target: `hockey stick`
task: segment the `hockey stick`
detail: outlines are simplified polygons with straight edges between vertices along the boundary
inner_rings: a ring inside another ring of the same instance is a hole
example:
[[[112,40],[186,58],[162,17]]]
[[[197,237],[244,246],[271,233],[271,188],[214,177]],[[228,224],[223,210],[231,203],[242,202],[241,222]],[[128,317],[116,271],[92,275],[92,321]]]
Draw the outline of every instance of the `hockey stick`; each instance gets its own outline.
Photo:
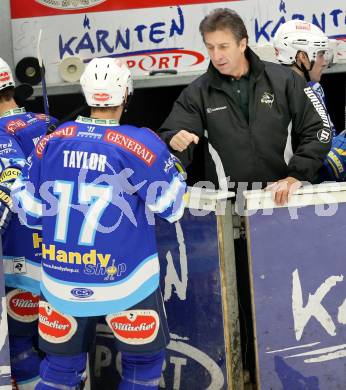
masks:
[[[88,108],[88,106],[89,105],[86,104],[82,105],[59,121],[58,122],[57,124],[51,124],[48,129],[47,134],[47,135],[55,131],[56,128],[68,121],[72,120]]]
[[[37,48],[37,56],[39,64],[41,77],[42,92],[44,108],[44,112],[46,120],[47,132],[48,134],[50,130],[50,128],[49,130],[50,124],[49,105],[47,89],[46,85],[45,72],[45,66],[44,68],[43,60],[41,54],[41,47],[42,29],[40,29],[39,32]]]

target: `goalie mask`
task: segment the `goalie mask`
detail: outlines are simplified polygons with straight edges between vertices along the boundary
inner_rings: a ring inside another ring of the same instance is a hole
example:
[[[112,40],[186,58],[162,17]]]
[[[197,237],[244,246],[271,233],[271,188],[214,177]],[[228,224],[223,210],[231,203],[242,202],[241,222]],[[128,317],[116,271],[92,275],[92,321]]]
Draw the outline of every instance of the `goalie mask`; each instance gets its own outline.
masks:
[[[88,105],[92,107],[106,107],[119,106],[126,101],[126,91],[129,97],[133,92],[133,87],[131,74],[125,63],[118,59],[108,58],[95,58],[87,65],[80,79],[81,86]]]

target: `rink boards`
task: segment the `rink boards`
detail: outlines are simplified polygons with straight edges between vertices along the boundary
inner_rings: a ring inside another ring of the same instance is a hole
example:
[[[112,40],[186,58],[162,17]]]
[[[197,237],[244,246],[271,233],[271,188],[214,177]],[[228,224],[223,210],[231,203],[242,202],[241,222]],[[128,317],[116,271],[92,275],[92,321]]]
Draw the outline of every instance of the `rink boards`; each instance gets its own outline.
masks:
[[[261,194],[249,194],[248,202],[251,216],[247,217],[247,233],[251,271],[254,321],[256,332],[257,370],[259,389],[264,390],[270,389],[295,390],[303,389],[316,390],[333,390],[344,389],[346,385],[346,323],[345,252],[344,245],[346,229],[346,206],[345,185],[337,192],[330,190],[312,195],[302,190],[289,208],[270,208],[274,206],[268,198],[260,200]],[[258,209],[255,213],[253,207]]]

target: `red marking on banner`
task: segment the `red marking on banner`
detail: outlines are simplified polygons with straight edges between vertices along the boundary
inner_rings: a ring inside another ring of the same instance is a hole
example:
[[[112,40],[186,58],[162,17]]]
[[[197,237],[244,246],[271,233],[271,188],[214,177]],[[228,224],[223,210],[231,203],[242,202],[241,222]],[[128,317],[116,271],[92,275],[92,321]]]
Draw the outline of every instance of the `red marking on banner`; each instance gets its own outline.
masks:
[[[114,11],[131,9],[150,8],[156,7],[179,6],[198,4],[207,4],[220,2],[220,0],[183,0],[179,1],[169,0],[115,0],[107,0],[99,4],[90,7],[86,7],[73,10],[64,10],[57,8],[53,8],[39,3],[35,0],[25,0],[25,6],[23,6],[23,0],[11,0],[11,19],[26,18],[48,16],[71,14]],[[242,0],[228,0],[234,2],[244,1]]]

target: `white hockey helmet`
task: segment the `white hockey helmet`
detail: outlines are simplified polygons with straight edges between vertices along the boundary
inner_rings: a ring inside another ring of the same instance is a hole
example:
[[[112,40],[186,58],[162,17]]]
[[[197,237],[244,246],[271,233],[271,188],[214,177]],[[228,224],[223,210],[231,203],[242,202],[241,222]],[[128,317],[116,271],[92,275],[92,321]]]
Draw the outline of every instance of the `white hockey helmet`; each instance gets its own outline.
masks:
[[[88,105],[92,107],[105,107],[120,106],[125,101],[126,95],[126,90],[129,96],[133,93],[133,86],[131,74],[125,63],[119,59],[109,58],[93,58],[86,67],[80,79],[81,86]]]
[[[0,91],[10,87],[15,87],[15,83],[14,81],[12,72],[8,64],[1,58],[0,59]]]
[[[323,51],[326,53],[327,59],[330,57],[329,44],[328,37],[323,32],[323,31],[313,24],[305,21],[297,20],[290,20],[280,26],[275,35],[273,42],[276,58],[280,64],[291,65],[296,62],[296,56],[299,51],[305,52],[312,64],[315,61],[319,52]]]

